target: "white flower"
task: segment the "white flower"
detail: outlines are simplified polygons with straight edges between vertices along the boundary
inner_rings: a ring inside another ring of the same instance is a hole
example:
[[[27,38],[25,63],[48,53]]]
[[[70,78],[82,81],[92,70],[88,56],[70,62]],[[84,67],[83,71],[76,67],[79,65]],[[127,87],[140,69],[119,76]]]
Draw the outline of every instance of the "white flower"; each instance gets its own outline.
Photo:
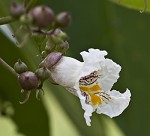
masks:
[[[90,126],[91,119],[89,118],[91,117],[93,112],[96,111],[96,113],[101,114],[101,113],[106,115],[110,117],[114,117],[120,115],[129,104],[131,94],[129,90],[128,89],[122,94],[119,92],[115,90],[110,91],[110,90],[119,77],[119,73],[121,69],[120,65],[117,64],[111,60],[105,58],[105,55],[107,55],[107,51],[101,51],[98,49],[89,49],[89,53],[84,51],[80,53],[82,55],[83,61],[84,62],[81,62],[77,60],[70,57],[67,57],[63,56],[61,60],[54,66],[50,69],[51,73],[51,76],[55,82],[63,86],[69,91],[79,97],[82,107],[85,111],[84,115],[87,125]]]

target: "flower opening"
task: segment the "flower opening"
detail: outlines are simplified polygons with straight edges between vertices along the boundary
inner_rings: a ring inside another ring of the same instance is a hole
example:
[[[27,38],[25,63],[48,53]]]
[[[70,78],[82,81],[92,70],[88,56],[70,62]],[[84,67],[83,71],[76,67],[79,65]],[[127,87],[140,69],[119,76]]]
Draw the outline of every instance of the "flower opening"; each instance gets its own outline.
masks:
[[[89,49],[89,52],[84,51],[80,53],[82,54],[83,62],[81,62],[72,58],[63,56],[61,60],[51,69],[50,68],[51,75],[55,82],[63,86],[72,93],[79,97],[82,107],[85,110],[84,117],[88,126],[90,126],[91,119],[89,118],[93,115],[92,114],[94,111],[99,114],[104,114],[112,118],[113,117],[120,115],[129,104],[131,94],[129,90],[127,89],[123,94],[115,90],[110,91],[113,85],[117,80],[119,77],[119,73],[121,70],[121,66],[117,64],[111,60],[104,57],[108,54],[107,53],[106,51],[102,51],[98,49]]]

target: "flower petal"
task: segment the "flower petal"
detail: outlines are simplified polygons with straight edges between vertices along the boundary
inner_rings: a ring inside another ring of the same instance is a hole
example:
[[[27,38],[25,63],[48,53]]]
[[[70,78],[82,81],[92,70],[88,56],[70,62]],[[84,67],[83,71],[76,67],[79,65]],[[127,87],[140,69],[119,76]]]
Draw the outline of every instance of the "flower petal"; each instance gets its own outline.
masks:
[[[54,66],[50,69],[50,73],[53,80],[60,85],[66,87],[73,87],[75,85],[77,78],[77,77],[79,74],[79,72],[83,65],[83,63],[77,60],[70,57],[67,57],[63,56],[59,62]]]
[[[98,49],[89,49],[89,52],[84,51],[80,53],[82,55],[84,62],[82,69],[80,73],[80,78],[85,76],[88,75],[94,71],[99,71],[99,75],[101,75],[101,76],[98,81],[98,83],[104,91],[107,91],[111,89],[113,85],[117,80],[119,77],[119,73],[121,69],[121,66],[117,64],[111,60],[109,59],[105,59],[105,55],[107,55],[107,53],[106,51],[102,51]]]
[[[85,63],[86,62],[92,62],[96,60],[99,61],[105,58],[103,57],[107,55],[107,52],[106,51],[102,51],[98,49],[94,49],[92,48],[88,50],[89,52],[84,51],[80,53]]]
[[[106,59],[106,60],[100,63],[100,72],[98,72],[102,75],[100,79],[99,77],[98,83],[99,81],[99,84],[104,91],[109,91],[112,87],[115,82],[117,82],[117,80],[119,77],[119,73],[121,70],[121,66],[117,64],[111,60],[110,59]]]
[[[80,91],[78,90],[80,89],[77,89],[77,93],[80,100],[81,106],[82,104],[82,108],[85,112],[84,113],[84,117],[86,121],[86,124],[89,126],[91,126],[91,121],[90,117],[91,117],[93,112],[95,111],[94,107],[93,107],[90,105],[85,103],[85,99],[87,99],[83,96],[82,96]]]
[[[129,104],[131,95],[130,91],[127,88],[126,92],[125,92],[122,94],[119,92],[115,90],[110,91],[106,92],[108,93],[109,96],[110,94],[111,100],[106,103],[104,101],[103,104],[98,107],[97,106],[97,111],[95,111],[99,114],[105,114],[110,117],[112,118],[113,117],[120,115],[124,110],[125,109],[126,109]]]

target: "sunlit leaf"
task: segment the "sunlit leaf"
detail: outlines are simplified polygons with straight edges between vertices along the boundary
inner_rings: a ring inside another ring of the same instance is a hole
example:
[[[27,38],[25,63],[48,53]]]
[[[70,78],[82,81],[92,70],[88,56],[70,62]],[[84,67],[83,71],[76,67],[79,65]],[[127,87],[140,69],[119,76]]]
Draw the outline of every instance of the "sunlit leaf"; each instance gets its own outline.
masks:
[[[25,135],[18,132],[18,127],[16,125],[13,121],[13,120],[9,118],[4,116],[0,116],[0,135],[3,136],[25,136]]]
[[[51,115],[50,121],[52,132],[51,131],[52,136],[57,136],[61,134],[68,136],[70,135],[73,136],[79,136],[80,134],[78,130],[76,128],[73,122],[72,123],[72,119],[68,117],[69,116],[65,113],[64,109],[65,110],[62,106],[63,105],[60,105],[58,101],[51,92],[51,91],[55,91],[54,90],[50,90],[50,88],[45,88],[44,90],[46,91],[46,95],[44,97],[45,104],[47,108],[48,113]]]
[[[150,1],[148,0],[111,0],[112,2],[116,2],[115,3],[129,8],[138,10],[142,13],[145,12],[150,12]]]

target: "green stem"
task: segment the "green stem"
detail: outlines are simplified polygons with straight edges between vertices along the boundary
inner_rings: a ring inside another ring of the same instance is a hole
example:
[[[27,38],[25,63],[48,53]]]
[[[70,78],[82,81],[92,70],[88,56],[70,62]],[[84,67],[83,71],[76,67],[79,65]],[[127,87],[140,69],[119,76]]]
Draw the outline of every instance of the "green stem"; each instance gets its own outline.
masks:
[[[29,0],[27,5],[26,8],[26,12],[28,12],[31,8],[32,7],[36,5],[36,3],[40,0]]]
[[[14,75],[18,77],[18,75],[13,68],[6,63],[1,57],[0,60],[0,64],[2,65]]]
[[[0,25],[6,24],[16,21],[16,19],[10,16],[8,16],[0,18]]]

